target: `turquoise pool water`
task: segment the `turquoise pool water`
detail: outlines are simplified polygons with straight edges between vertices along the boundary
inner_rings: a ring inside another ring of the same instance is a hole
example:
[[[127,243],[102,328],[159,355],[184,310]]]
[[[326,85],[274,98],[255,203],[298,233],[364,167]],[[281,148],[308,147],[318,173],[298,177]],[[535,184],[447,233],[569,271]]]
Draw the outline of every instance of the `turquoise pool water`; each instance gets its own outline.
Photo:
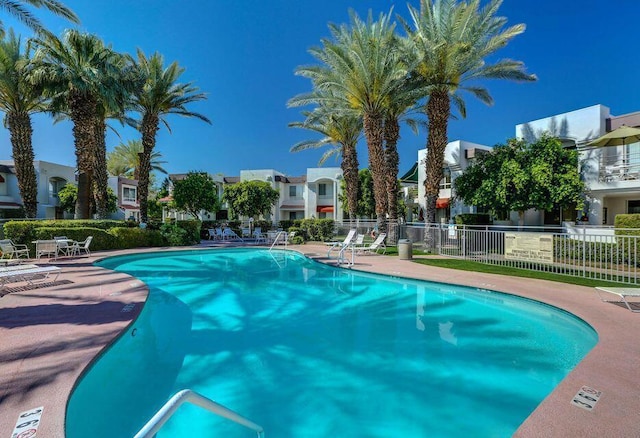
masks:
[[[132,437],[167,399],[181,389],[191,388],[264,426],[267,437],[509,437],[542,400],[597,342],[597,335],[587,324],[567,313],[540,303],[490,291],[353,272],[323,265],[291,252],[249,249],[159,253],[108,258],[100,266],[129,273],[147,283],[151,293],[137,322],[85,373],[68,402],[66,424],[67,437]],[[252,432],[193,406],[183,405],[157,437],[248,437]]]

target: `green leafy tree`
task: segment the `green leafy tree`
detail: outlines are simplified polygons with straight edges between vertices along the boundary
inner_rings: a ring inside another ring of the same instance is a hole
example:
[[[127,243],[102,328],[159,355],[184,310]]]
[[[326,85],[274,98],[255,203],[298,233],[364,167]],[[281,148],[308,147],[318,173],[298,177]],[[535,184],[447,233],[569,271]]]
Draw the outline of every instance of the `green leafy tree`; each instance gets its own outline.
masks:
[[[201,211],[216,212],[219,208],[217,187],[213,179],[206,172],[189,172],[184,179],[178,180],[174,182],[173,193],[173,206],[177,209],[188,213],[197,218]]]
[[[460,91],[468,92],[489,106],[494,102],[486,88],[476,85],[475,81],[482,79],[506,79],[520,81],[535,81],[537,76],[525,72],[524,63],[508,59],[493,61],[496,52],[525,30],[524,23],[505,28],[507,19],[496,15],[502,0],[493,0],[481,9],[479,0],[462,1],[446,0],[420,0],[420,9],[409,6],[412,25],[404,24],[410,46],[417,65],[409,74],[417,89],[421,89],[427,99],[426,110],[428,125],[425,194],[426,213],[425,222],[435,223],[436,203],[443,174],[444,153],[448,142],[448,122],[451,117],[451,103],[456,107],[462,117],[466,117],[466,107]],[[431,233],[425,233],[428,248],[434,243],[429,240]]]
[[[373,181],[369,169],[360,169],[358,173],[358,184],[356,209],[355,213],[357,217],[364,218],[362,217],[371,218],[375,217],[375,205]],[[342,189],[339,199],[342,205],[343,210],[346,210],[347,202],[347,197],[343,194],[347,192],[345,191],[346,180],[341,181]]]
[[[191,83],[182,84],[177,82],[184,70],[175,61],[165,68],[162,55],[156,53],[148,57],[139,49],[137,55],[137,71],[144,80],[144,85],[134,93],[133,102],[133,109],[141,115],[137,130],[141,131],[143,148],[140,158],[138,191],[139,197],[141,222],[147,222],[147,207],[149,188],[149,177],[151,169],[151,158],[156,142],[156,135],[162,122],[171,133],[166,117],[169,113],[187,117],[194,117],[211,124],[209,119],[203,115],[186,109],[189,104],[206,99],[206,95]]]
[[[492,210],[499,217],[504,217],[511,211],[518,211],[520,225],[524,225],[524,212],[529,209],[544,211],[550,211],[555,207],[566,208],[570,207],[583,208],[585,185],[580,176],[578,166],[578,151],[563,148],[559,139],[544,135],[534,143],[528,144],[523,140],[511,140],[505,145],[496,146],[491,152],[480,156],[454,182],[455,196],[470,205],[474,205]]]
[[[60,208],[67,213],[74,213],[76,205],[78,193],[78,188],[75,184],[68,183],[58,191],[58,196],[60,203]],[[109,186],[107,189],[107,212],[112,213],[117,212],[117,203],[118,201],[117,196]],[[93,215],[97,212],[94,206],[92,210]]]
[[[228,203],[231,212],[234,217],[252,217],[256,218],[262,215],[268,215],[276,204],[279,198],[279,192],[271,186],[268,182],[260,181],[244,181],[238,183],[225,186],[222,199],[223,201]]]

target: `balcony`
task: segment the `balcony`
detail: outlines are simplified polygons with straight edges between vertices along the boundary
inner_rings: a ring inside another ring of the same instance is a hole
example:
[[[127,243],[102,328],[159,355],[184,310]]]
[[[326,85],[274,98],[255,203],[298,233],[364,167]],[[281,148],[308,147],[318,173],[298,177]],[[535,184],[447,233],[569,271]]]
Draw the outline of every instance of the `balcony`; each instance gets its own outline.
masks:
[[[631,181],[640,180],[640,152],[636,153],[630,153],[623,157],[601,157],[599,165],[599,170],[598,181],[604,183],[608,182],[627,181]]]

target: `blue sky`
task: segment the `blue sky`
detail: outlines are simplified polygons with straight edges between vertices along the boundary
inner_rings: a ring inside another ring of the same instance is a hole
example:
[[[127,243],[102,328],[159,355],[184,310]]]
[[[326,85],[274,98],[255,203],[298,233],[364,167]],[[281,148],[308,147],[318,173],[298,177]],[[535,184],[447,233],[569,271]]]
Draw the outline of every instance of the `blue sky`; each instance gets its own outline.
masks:
[[[173,134],[162,128],[158,136],[157,149],[167,162],[165,168],[173,174],[195,170],[238,176],[241,169],[273,168],[291,176],[303,175],[308,167],[315,167],[323,151],[319,150],[292,153],[288,150],[297,142],[315,136],[312,132],[287,127],[289,122],[302,120],[299,109],[287,109],[286,100],[310,89],[309,80],[293,75],[297,66],[314,62],[307,50],[329,34],[327,23],[347,23],[349,6],[364,16],[370,8],[377,14],[394,7],[394,13],[407,17],[407,2],[388,1],[232,0],[62,0],[82,19],[80,29],[97,35],[120,52],[134,53],[137,47],[149,54],[158,50],[168,63],[176,61],[186,69],[181,80],[192,81],[208,95],[208,100],[194,104],[190,109],[204,114],[212,120],[212,125],[171,115],[168,119]],[[537,83],[483,82],[496,102],[490,108],[467,95],[467,119],[451,120],[449,127],[449,139],[493,145],[512,137],[517,124],[600,103],[611,108],[612,114],[619,115],[640,110],[640,87],[637,80],[640,64],[637,48],[640,38],[632,22],[640,13],[640,3],[635,0],[604,2],[597,0],[505,0],[499,12],[512,24],[525,23],[528,29],[498,53],[498,57],[522,60],[539,79]],[[75,166],[75,158],[70,123],[53,124],[46,115],[34,117],[34,147],[37,159]],[[426,131],[416,135],[404,125],[399,146],[401,174],[416,161],[417,150],[425,147]],[[71,25],[45,11],[35,10],[36,15],[57,35]],[[123,139],[110,134],[107,145],[109,151],[121,141],[140,138],[137,132],[114,125]],[[10,158],[10,145],[7,130],[0,131],[0,158]],[[3,14],[2,19],[7,28],[12,26],[25,38],[31,33]],[[363,143],[358,149],[361,168],[367,165],[366,148]],[[340,166],[331,160],[324,166]]]

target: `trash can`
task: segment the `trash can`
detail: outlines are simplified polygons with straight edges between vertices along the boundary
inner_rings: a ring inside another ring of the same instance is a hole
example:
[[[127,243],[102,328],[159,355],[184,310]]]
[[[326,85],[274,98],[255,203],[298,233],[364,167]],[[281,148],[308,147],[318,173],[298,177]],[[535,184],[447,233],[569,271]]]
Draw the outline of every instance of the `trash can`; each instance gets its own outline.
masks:
[[[402,260],[411,260],[412,258],[412,242],[408,239],[401,239],[399,240],[398,241],[398,251],[399,259]]]

